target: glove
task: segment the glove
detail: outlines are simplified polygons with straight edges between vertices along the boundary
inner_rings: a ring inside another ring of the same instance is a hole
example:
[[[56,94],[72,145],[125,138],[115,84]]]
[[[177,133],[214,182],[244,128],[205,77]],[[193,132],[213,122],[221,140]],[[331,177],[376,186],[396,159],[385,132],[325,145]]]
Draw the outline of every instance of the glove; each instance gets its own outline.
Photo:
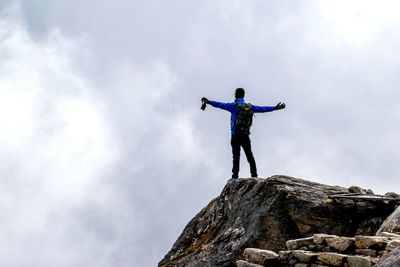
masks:
[[[203,97],[202,97],[201,101],[207,104],[210,102],[207,98]]]
[[[284,108],[286,107],[285,103],[280,102],[275,106],[275,110],[285,109]]]

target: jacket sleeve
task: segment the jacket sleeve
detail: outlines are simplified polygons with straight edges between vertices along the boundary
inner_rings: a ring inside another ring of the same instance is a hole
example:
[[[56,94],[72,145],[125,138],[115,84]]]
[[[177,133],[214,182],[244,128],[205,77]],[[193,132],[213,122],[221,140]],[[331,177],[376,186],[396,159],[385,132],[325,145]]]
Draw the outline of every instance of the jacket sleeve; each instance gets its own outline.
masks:
[[[214,107],[217,108],[219,108],[227,111],[232,112],[235,106],[235,104],[233,103],[225,103],[214,101],[209,101],[209,104]]]
[[[254,113],[258,113],[271,112],[275,110],[275,106],[261,106],[251,105],[252,107],[252,109]]]

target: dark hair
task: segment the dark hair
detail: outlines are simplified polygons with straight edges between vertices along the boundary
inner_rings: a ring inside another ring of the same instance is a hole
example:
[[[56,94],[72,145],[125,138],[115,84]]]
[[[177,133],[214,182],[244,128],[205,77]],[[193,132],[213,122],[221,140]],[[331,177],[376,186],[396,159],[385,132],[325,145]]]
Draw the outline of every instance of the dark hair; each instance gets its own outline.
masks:
[[[235,98],[243,98],[245,95],[245,90],[242,88],[237,88],[235,92]]]

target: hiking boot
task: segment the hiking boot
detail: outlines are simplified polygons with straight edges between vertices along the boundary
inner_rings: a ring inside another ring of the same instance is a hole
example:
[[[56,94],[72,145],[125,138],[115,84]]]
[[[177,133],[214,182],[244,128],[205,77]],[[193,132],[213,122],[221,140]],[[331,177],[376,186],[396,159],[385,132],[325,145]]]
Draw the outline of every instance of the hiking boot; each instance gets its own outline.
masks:
[[[238,179],[239,178],[238,174],[232,174],[232,177],[230,178],[234,179]]]
[[[251,177],[254,178],[258,178],[258,175],[256,174],[252,174]]]

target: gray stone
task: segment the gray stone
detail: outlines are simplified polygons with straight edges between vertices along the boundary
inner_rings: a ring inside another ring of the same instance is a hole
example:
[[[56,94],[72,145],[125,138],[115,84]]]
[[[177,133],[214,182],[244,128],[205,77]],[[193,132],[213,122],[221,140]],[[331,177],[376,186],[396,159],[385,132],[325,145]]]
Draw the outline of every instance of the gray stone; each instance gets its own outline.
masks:
[[[309,247],[309,246],[314,244],[314,240],[313,237],[306,237],[308,238],[303,238],[299,239],[289,240],[286,242],[286,246],[288,250],[295,250],[299,249],[303,247]]]
[[[348,267],[370,267],[372,266],[372,262],[371,262],[370,258],[361,256],[349,256],[348,255],[347,260]]]
[[[379,236],[387,237],[391,239],[393,238],[394,239],[400,239],[400,234],[398,234],[387,232],[381,232],[380,231]]]
[[[309,265],[304,263],[298,263],[293,266],[295,267],[309,267]]]
[[[314,242],[317,245],[327,245],[327,244],[326,240],[329,239],[336,238],[339,236],[335,235],[321,234],[316,234],[313,236]]]
[[[400,196],[400,195],[394,192],[387,192],[384,196],[384,197],[391,198],[399,198]]]
[[[322,252],[318,257],[319,264],[320,263],[326,265],[335,266],[339,266],[337,267],[343,266],[344,263],[347,257],[347,255],[335,253],[326,252]]]
[[[376,267],[399,267],[400,265],[400,248],[397,248],[390,253],[382,257],[382,259],[377,263]]]
[[[385,249],[386,246],[389,240],[387,238],[380,236],[356,236],[355,239],[355,244],[356,248],[363,249],[372,249],[381,250]]]
[[[378,255],[378,251],[377,250],[369,249],[356,249],[355,252],[357,254],[366,256],[375,257]]]
[[[263,267],[263,265],[256,264],[252,263],[242,260],[238,260],[237,262],[236,260],[236,266],[239,267]]]
[[[400,205],[383,223],[377,232],[377,236],[378,235],[382,232],[385,232],[396,233],[400,234]]]
[[[367,189],[366,193],[369,195],[374,195],[374,193],[371,189]]]
[[[340,252],[346,252],[350,250],[354,247],[355,240],[354,238],[344,237],[339,237],[335,238],[331,238],[326,240],[329,247],[330,247]]]
[[[400,246],[400,240],[392,240],[391,242],[390,240],[385,249],[388,252],[390,252]]]
[[[367,190],[364,189],[360,187],[356,186],[352,186],[348,189],[349,193],[365,194],[367,194]]]
[[[277,260],[278,258],[278,254],[274,252],[269,250],[265,250],[254,248],[246,248],[244,252],[244,256],[246,261],[251,262],[257,264],[263,265],[267,263],[272,260]]]
[[[293,250],[292,253],[293,253],[293,257],[297,259],[299,262],[304,263],[311,263],[315,262],[317,258],[321,253],[307,251],[301,250]]]

